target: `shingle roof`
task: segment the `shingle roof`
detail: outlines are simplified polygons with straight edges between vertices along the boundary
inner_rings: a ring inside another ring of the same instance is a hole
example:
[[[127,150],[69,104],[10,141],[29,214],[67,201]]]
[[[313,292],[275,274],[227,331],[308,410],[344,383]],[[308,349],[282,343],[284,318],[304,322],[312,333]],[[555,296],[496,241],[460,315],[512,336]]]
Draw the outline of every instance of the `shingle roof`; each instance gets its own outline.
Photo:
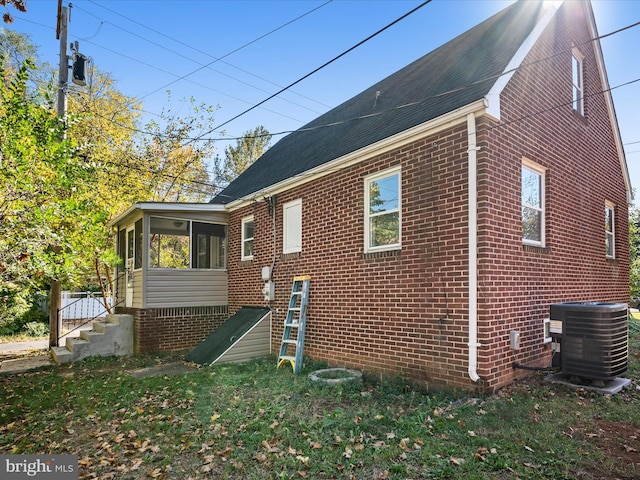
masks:
[[[212,203],[228,203],[247,196],[383,139],[433,119],[484,98],[523,42],[532,31],[543,13],[542,1],[518,1],[490,18],[379,82],[280,140],[213,199]]]

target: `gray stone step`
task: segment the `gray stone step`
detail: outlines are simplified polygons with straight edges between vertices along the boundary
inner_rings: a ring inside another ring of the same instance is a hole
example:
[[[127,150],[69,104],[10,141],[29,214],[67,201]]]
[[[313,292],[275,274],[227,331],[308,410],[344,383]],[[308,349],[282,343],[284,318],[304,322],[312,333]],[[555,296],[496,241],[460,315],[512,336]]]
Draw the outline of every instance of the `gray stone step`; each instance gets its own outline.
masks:
[[[52,347],[51,350],[52,356],[54,361],[59,365],[70,363],[73,361],[73,356],[72,352],[65,347]]]
[[[69,363],[93,356],[120,356],[133,354],[133,318],[129,315],[108,315],[104,322],[94,322],[92,330],[82,330],[79,338],[66,338],[66,347],[53,347],[52,355],[57,364]]]

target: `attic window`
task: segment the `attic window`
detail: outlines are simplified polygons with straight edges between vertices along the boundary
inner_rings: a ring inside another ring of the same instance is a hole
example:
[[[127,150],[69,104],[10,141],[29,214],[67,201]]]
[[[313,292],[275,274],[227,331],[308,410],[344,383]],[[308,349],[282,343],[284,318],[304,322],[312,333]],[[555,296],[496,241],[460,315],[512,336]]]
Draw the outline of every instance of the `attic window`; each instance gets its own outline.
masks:
[[[584,83],[583,66],[584,56],[580,53],[578,49],[574,48],[572,50],[572,103],[574,111],[584,117]]]

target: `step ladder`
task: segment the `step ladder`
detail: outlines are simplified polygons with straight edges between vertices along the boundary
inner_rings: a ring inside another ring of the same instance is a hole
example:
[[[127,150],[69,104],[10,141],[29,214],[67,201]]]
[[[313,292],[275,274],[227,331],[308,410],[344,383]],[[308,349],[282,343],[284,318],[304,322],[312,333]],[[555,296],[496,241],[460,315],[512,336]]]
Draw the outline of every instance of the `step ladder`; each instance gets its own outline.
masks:
[[[306,326],[306,312],[308,303],[310,282],[311,276],[295,276],[293,283],[292,290],[287,313],[284,324],[284,329],[278,359],[277,369],[285,363],[290,362],[293,368],[293,372],[297,374],[301,369],[303,361],[304,341]],[[295,347],[295,351],[292,356],[289,352],[289,346]]]

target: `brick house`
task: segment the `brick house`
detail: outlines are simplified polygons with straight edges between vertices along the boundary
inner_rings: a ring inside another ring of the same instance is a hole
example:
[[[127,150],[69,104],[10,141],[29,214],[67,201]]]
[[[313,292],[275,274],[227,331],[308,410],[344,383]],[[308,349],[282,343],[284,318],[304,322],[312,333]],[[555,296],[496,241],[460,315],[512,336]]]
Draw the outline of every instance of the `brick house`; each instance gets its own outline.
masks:
[[[545,328],[551,303],[570,301],[628,302],[629,273],[627,212],[631,187],[590,2],[565,2],[557,9],[542,2],[521,0],[280,140],[211,201],[211,209],[224,206],[226,233],[225,307],[231,314],[244,305],[269,306],[272,312],[271,347],[277,352],[294,275],[312,276],[304,355],[334,365],[361,369],[374,375],[398,375],[418,380],[426,386],[491,391],[527,373],[513,364],[529,367],[549,366],[552,354]],[[262,271],[268,265],[276,291],[273,300],[265,299]],[[520,348],[510,348],[510,331],[520,332]],[[180,331],[183,321],[171,326]]]

